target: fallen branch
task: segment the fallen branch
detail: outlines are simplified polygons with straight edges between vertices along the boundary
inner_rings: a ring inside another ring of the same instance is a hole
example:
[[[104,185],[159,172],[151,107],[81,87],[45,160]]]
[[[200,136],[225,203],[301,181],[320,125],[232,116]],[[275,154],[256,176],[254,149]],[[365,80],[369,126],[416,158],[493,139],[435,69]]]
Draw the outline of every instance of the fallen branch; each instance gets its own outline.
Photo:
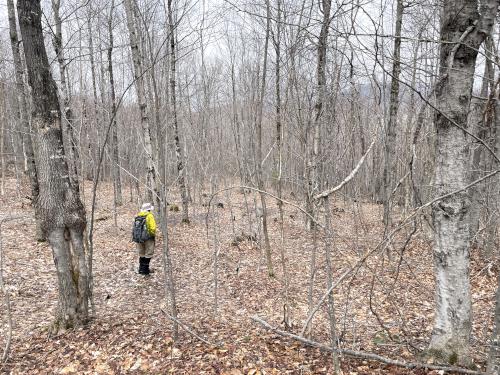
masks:
[[[164,309],[160,308],[160,310],[164,313],[166,317],[176,323],[187,332],[193,336],[194,337],[206,344],[215,347],[221,346],[220,345],[212,343],[203,338],[197,334],[178,319],[174,317],[167,313]]]
[[[317,348],[324,351],[331,352],[335,351],[340,354],[356,358],[360,358],[380,362],[389,365],[411,369],[441,370],[449,372],[453,372],[465,374],[484,375],[484,373],[459,367],[449,366],[443,366],[420,363],[404,362],[392,359],[375,354],[361,351],[357,351],[346,349],[333,348],[327,345],[313,341],[297,335],[274,328],[269,323],[256,316],[250,318],[261,325],[265,328],[281,336],[293,339],[311,347]]]

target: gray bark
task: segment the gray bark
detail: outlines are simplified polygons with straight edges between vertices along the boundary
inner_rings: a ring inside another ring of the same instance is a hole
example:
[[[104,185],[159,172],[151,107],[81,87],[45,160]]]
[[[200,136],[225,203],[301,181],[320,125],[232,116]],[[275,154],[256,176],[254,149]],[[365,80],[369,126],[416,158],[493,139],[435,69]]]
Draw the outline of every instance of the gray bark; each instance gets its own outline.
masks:
[[[56,267],[59,287],[59,301],[56,320],[53,328],[55,332],[87,323],[89,317],[88,310],[88,275],[85,258],[85,248],[83,240],[83,234],[86,224],[85,211],[77,189],[69,175],[68,161],[64,151],[62,135],[62,121],[56,86],[51,74],[42,32],[40,1],[19,0],[17,4],[19,22],[24,44],[29,83],[32,90],[32,120],[34,132],[34,153],[39,179],[40,192],[36,207],[38,211],[51,246]]]
[[[186,169],[184,163],[183,151],[180,139],[178,123],[176,88],[176,67],[177,61],[175,33],[176,27],[174,23],[174,16],[172,6],[172,0],[168,0],[168,19],[170,38],[170,101],[171,109],[170,113],[172,126],[174,135],[175,149],[179,188],[181,196],[183,211],[183,222],[189,223],[189,198],[186,183]]]
[[[147,191],[148,200],[152,201],[158,196],[157,191],[156,175],[149,122],[144,85],[142,61],[139,48],[136,26],[133,9],[134,5],[132,0],[125,0],[124,3],[126,13],[127,25],[129,32],[130,48],[131,48],[134,70],[134,77],[139,105],[141,120],[142,130],[146,155],[147,182],[148,192]]]
[[[287,267],[287,258],[285,245],[284,226],[284,212],[282,199],[283,195],[282,190],[282,171],[283,167],[282,146],[283,140],[282,119],[281,80],[281,0],[276,0],[277,11],[276,28],[276,34],[274,42],[276,57],[275,85],[276,103],[276,141],[278,157],[277,167],[277,195],[279,199],[277,202],[279,213],[280,237],[281,242],[280,247],[281,262],[283,275],[283,291],[284,297],[283,305],[284,315],[283,320],[286,328],[290,327],[289,308],[290,310],[289,299],[289,277]]]
[[[117,127],[116,114],[117,110],[113,68],[112,55],[114,46],[113,25],[114,0],[112,0],[108,22],[109,44],[107,52],[108,64],[108,71],[110,87],[111,113],[112,120],[113,122],[111,132],[111,153],[112,167],[111,167],[113,178],[114,195],[115,205],[120,207],[123,203],[122,193],[121,174],[119,160],[120,157],[119,152],[118,131]]]
[[[312,145],[308,153],[309,157],[309,164],[307,167],[307,179],[308,189],[306,199],[307,212],[313,217],[316,204],[313,197],[320,190],[319,171],[320,147],[320,135],[322,126],[324,119],[324,108],[326,97],[326,76],[327,46],[330,22],[331,0],[322,0],[322,5],[323,15],[322,24],[317,46],[317,65],[316,69],[317,89],[317,97],[315,105],[315,115],[312,132],[313,136]],[[314,225],[308,216],[307,220],[307,226],[312,229]]]
[[[30,182],[32,201],[32,205],[35,206],[39,195],[39,188],[36,168],[33,149],[33,145],[30,126],[27,100],[24,83],[24,70],[21,58],[21,52],[19,46],[19,40],[17,30],[17,25],[15,13],[15,8],[13,0],[7,0],[8,13],[10,37],[11,46],[14,63],[17,95],[17,101],[14,103],[18,106],[14,110],[18,112],[18,117],[21,122],[21,131],[24,132],[23,143],[24,151],[26,159],[27,170]],[[41,223],[36,211],[35,213],[36,225],[36,239],[39,241],[45,241],[45,235],[41,228]]]
[[[70,165],[70,176],[74,185],[78,187],[79,183],[78,176],[78,166],[79,154],[77,146],[77,142],[74,135],[73,127],[73,113],[69,96],[69,92],[66,80],[66,63],[64,53],[62,35],[62,23],[59,12],[60,8],[61,0],[52,0],[52,7],[55,25],[55,32],[53,38],[53,44],[57,57],[60,79],[60,89],[64,115],[64,125],[63,139],[66,139],[66,151],[68,155],[68,161]]]
[[[395,31],[391,85],[389,109],[389,118],[386,126],[384,154],[385,158],[383,174],[384,202],[384,215],[383,219],[386,226],[390,225],[391,194],[393,188],[393,181],[398,181],[394,178],[396,173],[396,167],[394,161],[396,158],[395,152],[396,146],[396,135],[397,117],[399,105],[399,78],[401,70],[400,56],[401,54],[401,33],[404,7],[403,0],[397,0],[397,5],[395,27]]]
[[[469,164],[468,149],[469,141],[465,132],[455,125],[467,127],[467,114],[470,106],[477,51],[491,29],[498,6],[498,0],[492,0],[480,5],[481,17],[478,11],[478,2],[467,0],[446,0],[444,4],[441,27],[441,40],[455,42],[441,44],[439,81],[436,91],[436,102],[439,111],[435,114],[434,122],[437,130],[436,147],[435,194],[439,196],[462,188],[468,184],[468,168]],[[470,362],[469,349],[472,316],[469,272],[470,226],[470,200],[466,190],[435,203],[432,207],[433,220],[435,229],[434,240],[434,258],[436,281],[436,310],[434,327],[429,349],[430,353],[445,362],[466,364]]]
[[[274,276],[271,248],[269,238],[267,220],[267,208],[265,196],[263,192],[265,190],[262,166],[263,161],[262,146],[262,131],[263,113],[267,67],[267,58],[269,41],[270,27],[270,7],[269,0],[266,0],[266,32],[264,48],[264,53],[262,77],[261,89],[259,101],[258,110],[256,121],[256,135],[257,139],[256,162],[257,181],[262,209],[262,228],[264,237],[265,251],[267,265],[267,269],[269,276]]]

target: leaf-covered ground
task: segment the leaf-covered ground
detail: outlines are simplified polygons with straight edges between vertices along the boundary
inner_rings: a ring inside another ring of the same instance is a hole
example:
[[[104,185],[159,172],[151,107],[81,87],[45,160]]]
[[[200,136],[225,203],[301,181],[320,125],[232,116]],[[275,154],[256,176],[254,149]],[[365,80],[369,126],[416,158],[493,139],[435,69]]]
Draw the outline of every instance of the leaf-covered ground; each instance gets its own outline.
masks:
[[[11,179],[1,200],[0,215],[23,214],[28,218],[3,224],[1,234],[4,256],[4,279],[12,304],[13,338],[10,358],[0,371],[15,374],[118,374],[122,373],[237,374],[319,374],[332,372],[331,356],[265,330],[250,319],[255,315],[282,329],[284,297],[280,234],[276,201],[268,199],[271,243],[276,277],[268,278],[263,254],[255,243],[242,238],[242,234],[261,238],[252,213],[249,219],[241,191],[233,190],[220,194],[214,202],[223,204],[210,217],[208,233],[205,224],[206,208],[202,196],[192,205],[190,225],[181,224],[181,212],[169,212],[169,243],[172,254],[179,319],[198,335],[214,345],[203,343],[182,328],[177,342],[172,340],[172,324],[163,311],[168,311],[161,259],[162,238],[158,243],[152,265],[156,272],[147,278],[135,273],[137,262],[134,246],[130,241],[130,226],[139,202],[127,203],[117,209],[117,227],[113,220],[112,188],[106,185],[99,189],[95,230],[95,256],[94,265],[96,316],[88,326],[50,338],[47,332],[57,304],[57,279],[50,249],[46,243],[37,243],[34,239],[34,225],[26,190],[20,191]],[[431,245],[420,226],[408,245],[404,247],[411,226],[401,231],[389,247],[382,247],[358,270],[334,291],[339,345],[347,349],[367,351],[406,361],[419,361],[418,352],[425,348],[430,337],[434,307]],[[332,204],[334,235],[332,248],[334,277],[338,277],[367,251],[377,246],[382,238],[381,207],[352,201],[337,201]],[[289,278],[290,315],[293,332],[300,333],[308,311],[308,288],[310,276],[310,260],[314,242],[311,233],[304,229],[303,215],[294,207],[287,206],[285,214],[285,249]],[[484,368],[493,311],[496,270],[479,261],[477,254],[472,252],[472,271],[474,320],[473,333],[473,358],[479,369]],[[425,374],[424,370],[408,370],[364,360],[344,358],[341,363],[345,374]],[[318,301],[326,289],[324,236],[319,234],[315,276],[314,301]],[[311,337],[318,342],[329,343],[327,313],[324,305],[314,319]],[[0,346],[3,350],[7,331],[5,305],[1,304]],[[217,308],[214,303],[214,250],[218,251]],[[253,213],[254,198],[251,193],[246,200]],[[85,188],[86,202],[90,201],[90,184]],[[171,206],[175,205],[177,196],[172,193]],[[123,197],[128,201],[128,187]]]

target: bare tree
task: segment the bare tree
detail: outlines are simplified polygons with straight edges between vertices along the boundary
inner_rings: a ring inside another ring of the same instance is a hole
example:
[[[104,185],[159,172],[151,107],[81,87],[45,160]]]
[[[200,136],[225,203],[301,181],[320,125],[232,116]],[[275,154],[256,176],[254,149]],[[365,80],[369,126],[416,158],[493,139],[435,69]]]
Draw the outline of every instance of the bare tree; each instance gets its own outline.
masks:
[[[403,13],[404,9],[403,0],[396,0],[397,4],[395,26],[395,31],[391,85],[389,108],[389,118],[386,127],[384,154],[385,157],[383,175],[384,201],[384,215],[383,219],[386,226],[390,225],[390,217],[391,197],[396,169],[394,164],[396,144],[396,135],[397,119],[399,104],[399,84],[401,68],[401,35],[403,19]]]
[[[183,222],[189,223],[189,199],[186,181],[186,170],[184,160],[184,155],[179,132],[177,107],[176,68],[177,64],[176,41],[176,25],[174,19],[173,0],[168,0],[167,5],[169,31],[170,51],[170,100],[171,112],[170,110],[172,128],[174,133],[175,151],[178,179],[178,183],[180,191],[183,209]]]
[[[156,172],[155,163],[153,157],[153,152],[147,107],[144,85],[144,71],[141,59],[137,35],[137,26],[133,10],[135,0],[125,0],[124,3],[127,20],[127,25],[129,33],[130,45],[132,53],[134,77],[141,118],[142,133],[144,141],[144,146],[146,154],[146,161],[147,183],[148,189],[147,196],[150,201],[156,200],[158,196],[157,191]]]
[[[116,104],[115,83],[112,58],[114,45],[113,28],[113,15],[115,8],[114,0],[112,0],[108,20],[108,25],[109,43],[107,51],[108,65],[108,70],[110,89],[111,113],[111,118],[113,119],[111,141],[111,152],[113,181],[115,206],[119,206],[122,205],[122,196],[121,173],[119,163],[119,150],[118,133],[116,117],[116,113],[117,109]]]
[[[88,308],[89,288],[83,236],[86,224],[85,211],[76,187],[69,175],[68,161],[64,151],[62,135],[62,120],[56,85],[52,77],[45,48],[41,20],[42,13],[39,0],[33,1],[19,0],[17,4],[19,23],[23,41],[32,100],[32,121],[34,133],[34,152],[38,175],[40,192],[36,206],[53,253],[59,284],[59,303],[53,331],[57,332],[68,328],[84,324],[89,320]]]
[[[78,168],[77,168],[79,156],[76,140],[74,134],[73,113],[70,100],[67,80],[66,79],[66,62],[64,53],[62,31],[62,23],[60,15],[60,10],[61,0],[52,0],[52,7],[55,24],[55,29],[52,42],[56,53],[59,68],[60,88],[62,103],[64,114],[64,128],[63,137],[66,141],[66,151],[68,155],[68,160],[70,167],[70,176],[73,180],[73,184],[78,187],[79,182],[78,177]]]
[[[264,161],[262,151],[262,131],[263,113],[265,93],[268,55],[268,49],[270,33],[270,27],[271,17],[269,0],[265,0],[266,4],[266,30],[263,55],[262,77],[259,100],[258,111],[256,118],[256,136],[257,140],[256,161],[257,184],[260,191],[259,193],[262,207],[262,227],[264,238],[265,252],[268,272],[269,276],[274,276],[271,248],[269,238],[267,220],[267,214],[268,216],[265,194],[261,191],[265,190],[262,164]]]

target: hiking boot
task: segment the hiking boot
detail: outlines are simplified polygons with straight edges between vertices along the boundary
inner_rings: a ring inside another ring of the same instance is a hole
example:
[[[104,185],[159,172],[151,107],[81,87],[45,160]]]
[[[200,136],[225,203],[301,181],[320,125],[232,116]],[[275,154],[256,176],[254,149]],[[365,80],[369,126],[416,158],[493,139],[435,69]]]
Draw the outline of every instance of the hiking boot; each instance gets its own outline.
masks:
[[[147,262],[146,264],[147,258],[143,257],[140,257],[139,260],[139,268],[138,273],[141,274],[145,275],[149,274],[149,268]]]
[[[148,274],[155,273],[153,272],[155,271],[150,269],[150,264],[151,258],[145,258],[145,264],[146,274]]]

